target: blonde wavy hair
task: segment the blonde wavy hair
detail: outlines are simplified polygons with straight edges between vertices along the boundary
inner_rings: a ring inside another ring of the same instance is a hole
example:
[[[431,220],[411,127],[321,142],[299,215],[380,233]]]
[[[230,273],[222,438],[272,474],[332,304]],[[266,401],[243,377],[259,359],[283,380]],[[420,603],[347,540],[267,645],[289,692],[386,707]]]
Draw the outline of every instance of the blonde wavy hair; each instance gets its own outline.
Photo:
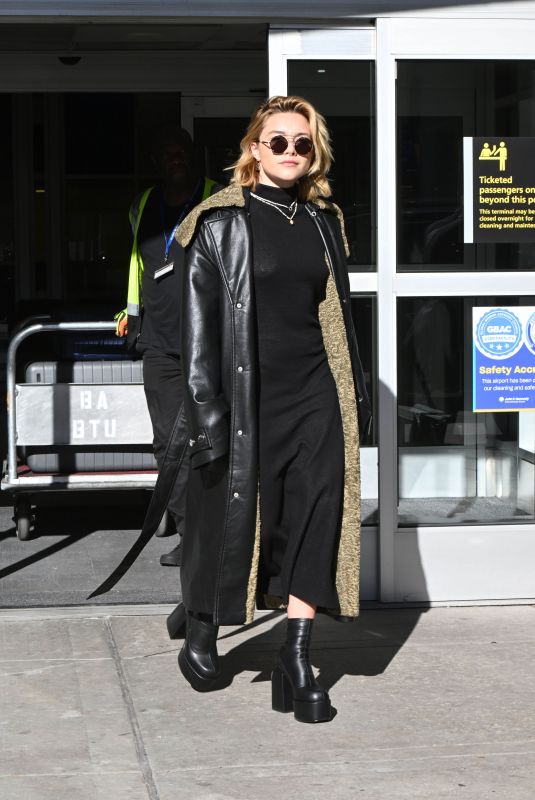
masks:
[[[314,150],[312,159],[307,173],[298,180],[299,196],[301,200],[316,201],[320,196],[330,197],[331,191],[327,177],[333,158],[329,134],[324,117],[304,98],[297,96],[273,96],[259,106],[253,114],[245,134],[240,143],[241,155],[233,166],[232,184],[248,187],[254,191],[258,182],[258,171],[257,162],[251,151],[250,143],[257,142],[268,120],[273,114],[290,112],[302,114],[309,123]]]

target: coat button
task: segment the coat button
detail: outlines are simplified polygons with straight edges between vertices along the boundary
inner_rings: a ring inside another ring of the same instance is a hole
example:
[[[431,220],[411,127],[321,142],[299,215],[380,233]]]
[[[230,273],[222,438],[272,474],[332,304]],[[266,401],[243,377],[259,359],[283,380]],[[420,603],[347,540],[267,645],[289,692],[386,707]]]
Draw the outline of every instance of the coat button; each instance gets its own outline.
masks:
[[[239,494],[238,492],[234,492],[233,495],[233,497],[237,499],[238,497],[239,499]]]
[[[243,373],[243,366],[238,366],[237,369],[237,371],[241,373],[242,371]]]
[[[240,428],[237,432],[238,437],[243,435],[243,432]]]
[[[241,309],[242,307],[242,303],[238,302],[237,304],[236,302],[236,308]]]

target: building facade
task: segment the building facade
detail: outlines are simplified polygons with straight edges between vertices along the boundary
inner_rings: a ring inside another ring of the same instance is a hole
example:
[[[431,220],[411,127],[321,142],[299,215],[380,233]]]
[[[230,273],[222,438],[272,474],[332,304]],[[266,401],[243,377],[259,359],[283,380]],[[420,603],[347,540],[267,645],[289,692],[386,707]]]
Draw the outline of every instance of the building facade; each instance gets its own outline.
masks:
[[[211,177],[224,178],[252,109],[268,94],[301,94],[313,102],[327,118],[334,144],[333,195],[344,211],[351,253],[349,265],[355,323],[375,409],[375,427],[363,452],[363,599],[384,602],[526,602],[535,598],[535,426],[532,413],[472,413],[472,308],[535,305],[535,242],[464,243],[463,137],[535,137],[535,3],[386,2],[170,2],[105,2],[20,0],[0,6],[1,199],[0,230],[1,315],[5,330],[26,313],[54,307],[108,312],[123,307],[129,246],[127,214],[131,196],[151,179],[147,143],[157,122],[177,121],[191,131]]]

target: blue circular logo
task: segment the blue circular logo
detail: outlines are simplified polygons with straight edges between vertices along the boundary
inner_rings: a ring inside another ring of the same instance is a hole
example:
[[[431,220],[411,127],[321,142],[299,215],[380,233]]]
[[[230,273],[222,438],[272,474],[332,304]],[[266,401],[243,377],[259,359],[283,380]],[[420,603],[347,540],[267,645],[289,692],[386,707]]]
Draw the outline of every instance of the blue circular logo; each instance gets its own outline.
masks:
[[[525,329],[524,340],[527,347],[531,353],[535,355],[535,313],[533,313],[526,324]]]
[[[477,325],[476,334],[476,343],[479,350],[485,355],[493,359],[502,359],[512,356],[522,347],[522,326],[519,319],[509,310],[496,308],[484,314]]]

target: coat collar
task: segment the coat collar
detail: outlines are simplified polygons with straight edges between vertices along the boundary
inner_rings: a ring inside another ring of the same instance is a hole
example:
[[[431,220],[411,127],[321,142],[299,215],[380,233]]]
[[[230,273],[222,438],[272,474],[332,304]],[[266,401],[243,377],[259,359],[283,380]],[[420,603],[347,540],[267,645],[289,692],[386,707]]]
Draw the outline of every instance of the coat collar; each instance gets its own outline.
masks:
[[[195,234],[200,219],[207,213],[216,209],[229,208],[248,208],[250,197],[250,189],[232,184],[207,198],[194,208],[178,228],[175,237],[179,244],[185,248],[190,244]],[[345,243],[345,237],[342,211],[337,205],[323,198],[318,198],[314,203],[310,202],[306,204],[314,209],[319,209],[337,215],[340,221]]]
[[[243,188],[232,184],[207,198],[193,209],[180,225],[175,235],[176,239],[181,246],[185,248],[191,243],[197,228],[198,223],[202,216],[208,212],[216,209],[234,207],[245,208],[245,198]]]

